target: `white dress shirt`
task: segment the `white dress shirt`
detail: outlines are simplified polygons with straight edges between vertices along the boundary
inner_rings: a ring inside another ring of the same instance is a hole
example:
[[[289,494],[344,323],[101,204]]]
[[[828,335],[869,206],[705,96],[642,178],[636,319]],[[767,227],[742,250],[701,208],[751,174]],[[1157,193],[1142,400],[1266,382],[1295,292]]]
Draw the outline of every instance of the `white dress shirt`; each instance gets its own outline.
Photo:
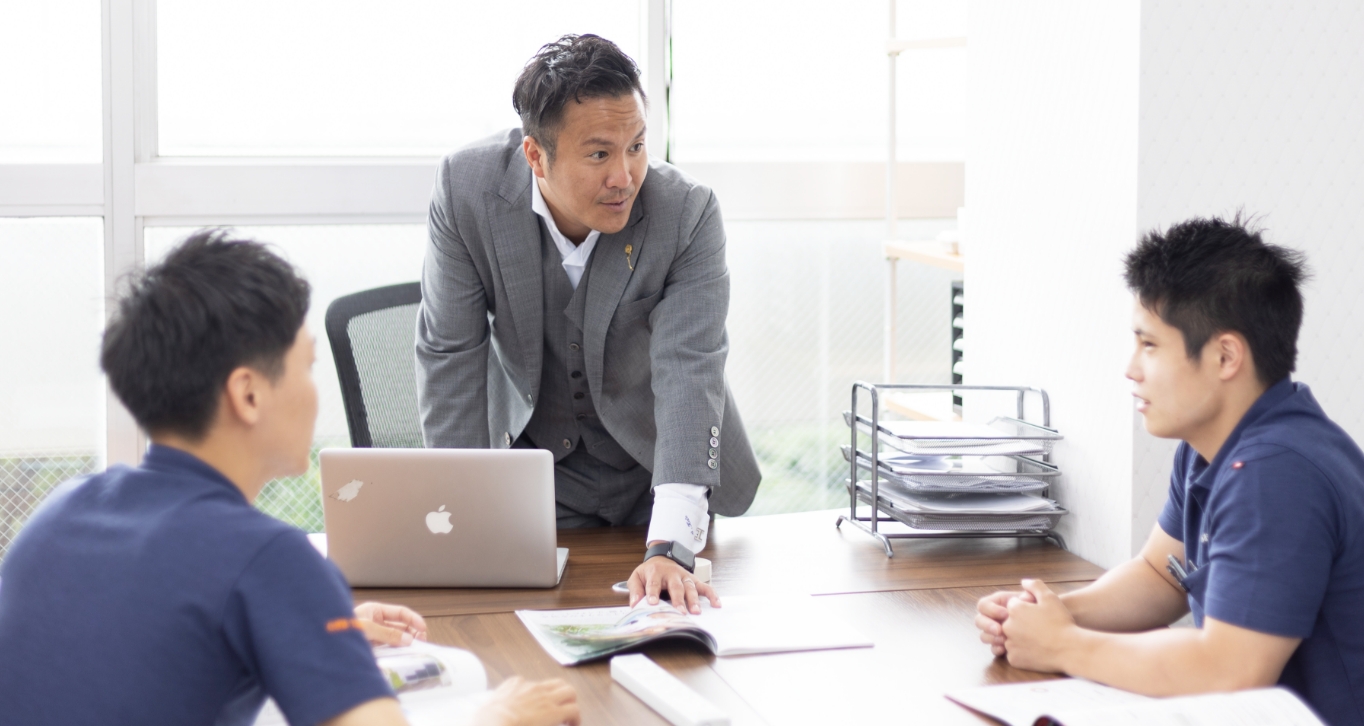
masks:
[[[679,542],[696,553],[704,548],[708,537],[708,506],[709,486],[681,483],[668,483],[655,486],[653,490],[654,502],[646,542],[662,540]],[[533,177],[532,192],[532,210],[543,219],[553,241],[561,254],[563,267],[575,291],[600,234],[598,230],[591,230],[583,242],[575,245],[559,231],[540,189],[538,177]]]

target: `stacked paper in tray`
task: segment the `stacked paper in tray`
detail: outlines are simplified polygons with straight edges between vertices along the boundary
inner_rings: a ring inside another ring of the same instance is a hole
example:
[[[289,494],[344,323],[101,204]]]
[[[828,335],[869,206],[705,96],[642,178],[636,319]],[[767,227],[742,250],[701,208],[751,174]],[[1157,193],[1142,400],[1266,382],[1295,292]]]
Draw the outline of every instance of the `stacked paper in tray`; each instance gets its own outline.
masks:
[[[938,456],[960,455],[969,456],[1003,456],[1040,454],[1046,451],[1045,447],[1037,442],[1017,439],[990,426],[963,422],[911,421],[887,421],[879,423],[882,430],[899,439],[893,445],[905,453]]]
[[[1060,438],[1054,431],[1013,419],[999,418],[987,425],[952,421],[879,421],[878,426],[881,440],[885,445],[906,453],[933,456],[1010,456],[1043,454],[1049,451],[1051,440]],[[870,433],[870,427],[864,418],[857,423],[857,428],[864,433]],[[850,427],[854,423],[851,411],[843,411],[844,420]],[[1014,429],[1014,435],[1004,429]]]
[[[1048,488],[1046,482],[1019,472],[996,467],[986,458],[976,457],[916,455],[882,450],[878,461],[882,475],[911,491],[946,493],[966,490],[982,492],[1010,492],[1021,493],[1038,492]],[[851,447],[845,445],[840,448],[846,461],[851,459]],[[864,453],[860,457],[865,465],[870,465],[870,457]]]
[[[933,529],[991,530],[1018,529],[1051,529],[1065,510],[1052,500],[1031,494],[1002,492],[969,492],[945,494],[929,494],[912,491],[892,480],[880,478],[877,494],[906,518],[912,526]],[[860,498],[870,501],[870,482],[858,482]]]
[[[891,501],[899,510],[929,513],[983,513],[998,514],[1056,510],[1055,501],[1034,495],[1017,493],[966,493],[939,495],[926,495],[908,491],[892,482],[882,480],[879,493]]]

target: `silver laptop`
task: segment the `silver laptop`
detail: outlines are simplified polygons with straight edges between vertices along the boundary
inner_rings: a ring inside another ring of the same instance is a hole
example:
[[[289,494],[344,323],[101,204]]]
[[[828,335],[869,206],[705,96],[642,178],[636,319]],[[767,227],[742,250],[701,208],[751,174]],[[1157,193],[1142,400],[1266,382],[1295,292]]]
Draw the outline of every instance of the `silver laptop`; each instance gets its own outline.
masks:
[[[557,547],[552,454],[545,450],[404,449],[325,449],[319,454],[328,555],[355,587],[554,587],[566,566],[567,549]]]

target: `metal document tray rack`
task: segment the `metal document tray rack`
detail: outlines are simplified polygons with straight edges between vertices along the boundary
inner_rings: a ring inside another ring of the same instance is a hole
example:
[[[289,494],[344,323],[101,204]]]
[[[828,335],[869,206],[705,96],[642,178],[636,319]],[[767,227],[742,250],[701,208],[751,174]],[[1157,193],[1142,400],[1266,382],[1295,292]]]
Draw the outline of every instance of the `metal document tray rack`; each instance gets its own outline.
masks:
[[[852,409],[843,414],[851,432],[851,445],[841,447],[851,475],[845,482],[850,496],[850,513],[838,517],[836,527],[848,522],[880,541],[888,557],[893,555],[890,539],[969,538],[1040,538],[1052,540],[1065,549],[1065,541],[1054,529],[1066,510],[1058,505],[1039,511],[1007,512],[985,509],[980,510],[928,511],[906,506],[901,495],[1006,494],[1024,493],[1045,496],[1060,471],[1050,461],[1052,444],[1063,437],[1050,426],[1049,398],[1044,390],[1030,387],[948,385],[874,384],[859,381],[852,385]],[[884,391],[905,389],[919,391],[945,391],[956,395],[964,391],[1016,392],[1017,418],[1003,417],[990,421],[990,435],[968,434],[945,440],[938,436],[931,437],[931,444],[949,449],[954,442],[977,446],[991,440],[1028,442],[1043,450],[1039,455],[967,455],[973,463],[970,467],[939,471],[897,472],[886,460],[902,452],[923,456],[926,450],[912,445],[916,438],[930,444],[929,438],[895,433],[883,424],[881,404]],[[1041,399],[1042,425],[1025,421],[1025,403],[1029,394]],[[871,406],[868,417],[859,412],[859,389],[869,393]],[[895,522],[915,531],[885,533],[879,525]],[[857,514],[859,502],[872,508],[867,516]],[[859,434],[869,442],[868,448],[858,448]]]

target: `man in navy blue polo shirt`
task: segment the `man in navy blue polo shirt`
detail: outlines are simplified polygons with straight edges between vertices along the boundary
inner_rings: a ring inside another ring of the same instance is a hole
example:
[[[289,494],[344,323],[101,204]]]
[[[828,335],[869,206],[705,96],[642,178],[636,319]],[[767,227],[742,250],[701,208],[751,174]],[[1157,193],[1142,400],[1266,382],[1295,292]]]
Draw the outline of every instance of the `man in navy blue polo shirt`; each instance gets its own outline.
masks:
[[[34,515],[5,558],[0,596],[0,720],[7,724],[240,724],[252,722],[268,694],[292,724],[399,724],[405,721],[388,684],[375,665],[369,641],[402,643],[426,636],[422,617],[405,608],[368,603],[353,608],[347,584],[336,568],[313,549],[302,532],[254,509],[250,503],[269,480],[306,471],[318,401],[311,375],[315,342],[304,324],[310,296],[308,284],[261,244],[230,239],[221,231],[196,233],[133,283],[105,332],[101,361],[112,388],[153,442],[139,468],[120,467],[61,486]],[[515,679],[506,683],[476,717],[477,723],[502,726],[578,723],[576,696],[563,682],[528,684]]]
[[[1154,696],[1234,690],[1280,684],[1293,689],[1331,725],[1364,724],[1364,456],[1345,431],[1329,420],[1305,384],[1290,381],[1303,307],[1299,286],[1305,275],[1301,254],[1266,243],[1238,220],[1196,219],[1147,235],[1126,260],[1126,280],[1135,294],[1135,351],[1128,372],[1148,432],[1180,440],[1167,502],[1141,554],[1082,589],[1058,597],[1040,581],[1024,580],[1022,593],[997,593],[981,600],[977,620],[984,641],[1016,667],[1063,672]],[[1162,628],[1192,610],[1196,628]]]

